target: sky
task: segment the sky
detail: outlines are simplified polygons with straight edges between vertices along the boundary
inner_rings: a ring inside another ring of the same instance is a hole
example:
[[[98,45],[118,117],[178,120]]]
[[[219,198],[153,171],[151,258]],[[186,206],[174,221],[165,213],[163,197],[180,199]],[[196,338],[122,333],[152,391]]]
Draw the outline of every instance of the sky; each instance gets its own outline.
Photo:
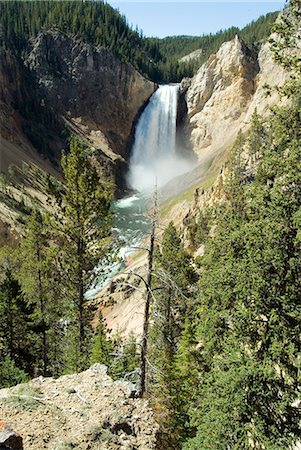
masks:
[[[129,24],[142,30],[144,35],[149,37],[153,36],[162,37],[173,35],[200,35],[218,31],[233,26],[243,27],[261,15],[274,11],[282,9],[286,1],[251,1],[243,0],[230,2],[223,0],[218,2],[212,1],[211,2],[200,0],[190,1],[176,0],[156,0],[154,1],[134,0],[130,2],[125,0],[112,1],[108,0],[108,2],[113,8],[118,8],[120,12],[126,16]]]

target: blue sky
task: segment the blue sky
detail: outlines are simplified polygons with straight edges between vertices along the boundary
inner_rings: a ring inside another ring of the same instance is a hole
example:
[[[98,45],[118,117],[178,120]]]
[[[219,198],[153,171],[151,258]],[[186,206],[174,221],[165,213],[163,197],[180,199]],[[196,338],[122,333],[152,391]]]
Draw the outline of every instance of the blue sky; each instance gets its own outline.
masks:
[[[170,35],[201,35],[205,33],[213,32],[233,26],[237,26],[242,27],[263,14],[273,11],[282,9],[285,3],[284,1],[261,1],[259,0],[251,2],[244,0],[228,2],[227,0],[217,2],[195,1],[165,1],[157,0],[150,2],[151,1],[136,0],[129,2],[125,0],[113,1],[108,0],[108,3],[115,8],[117,8],[127,17],[129,24],[142,29],[145,36],[153,36],[162,37]]]

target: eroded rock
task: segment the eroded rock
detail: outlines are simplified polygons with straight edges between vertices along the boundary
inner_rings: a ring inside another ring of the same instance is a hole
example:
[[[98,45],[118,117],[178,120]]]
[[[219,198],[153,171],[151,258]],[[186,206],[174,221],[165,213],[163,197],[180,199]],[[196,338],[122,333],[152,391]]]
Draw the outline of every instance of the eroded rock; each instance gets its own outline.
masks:
[[[266,97],[264,85],[277,86],[283,84],[288,75],[281,67],[274,62],[269,45],[264,43],[258,55],[247,48],[243,42],[237,36],[233,40],[222,44],[218,52],[210,57],[206,63],[202,65],[189,84],[185,81],[183,88],[186,92],[187,112],[186,131],[193,149],[200,159],[212,157],[226,149],[233,143],[240,128],[247,129],[255,108],[259,114],[265,114],[271,105],[275,104],[279,99],[277,91],[270,97]]]
[[[133,125],[139,112],[155,89],[155,84],[146,79],[135,70],[132,65],[122,62],[110,51],[104,47],[91,45],[83,42],[61,32],[48,31],[39,35],[35,42],[27,60],[27,64],[30,70],[34,74],[40,88],[44,94],[46,102],[50,102],[52,106],[68,120],[72,122],[89,136],[91,141],[100,146],[107,154],[111,150],[117,155],[127,158]]]

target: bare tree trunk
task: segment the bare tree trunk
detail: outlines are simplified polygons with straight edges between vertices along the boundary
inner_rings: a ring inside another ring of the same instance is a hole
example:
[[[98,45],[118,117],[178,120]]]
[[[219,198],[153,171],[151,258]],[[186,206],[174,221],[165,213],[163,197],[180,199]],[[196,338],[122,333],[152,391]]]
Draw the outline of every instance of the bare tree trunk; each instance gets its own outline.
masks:
[[[83,362],[85,351],[85,339],[86,341],[85,324],[84,309],[85,305],[84,290],[83,267],[83,252],[84,252],[82,239],[79,239],[78,244],[77,254],[78,258],[78,281],[77,279],[78,287],[78,305],[77,305],[79,316],[79,355],[80,361],[77,367],[83,370]]]
[[[144,317],[141,351],[140,374],[140,385],[138,395],[141,398],[144,394],[146,390],[146,364],[147,354],[148,336],[149,324],[150,310],[151,292],[152,274],[154,254],[155,232],[156,228],[157,204],[157,189],[156,187],[154,198],[154,212],[152,222],[152,226],[150,238],[150,245],[148,257],[148,267],[146,283],[146,295]]]

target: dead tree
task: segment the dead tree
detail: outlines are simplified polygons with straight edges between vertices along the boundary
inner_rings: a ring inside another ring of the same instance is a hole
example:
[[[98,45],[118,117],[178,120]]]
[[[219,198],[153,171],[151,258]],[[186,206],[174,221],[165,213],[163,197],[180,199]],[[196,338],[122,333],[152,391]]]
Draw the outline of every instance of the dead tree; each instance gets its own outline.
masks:
[[[154,251],[155,237],[157,218],[157,187],[156,185],[154,195],[154,207],[151,227],[150,242],[150,246],[148,252],[148,261],[147,276],[145,284],[146,288],[146,294],[144,315],[142,340],[141,347],[140,374],[140,384],[138,393],[138,397],[142,397],[146,390],[147,361],[148,333],[149,329],[150,307],[152,293],[151,291],[151,287],[153,271]]]

